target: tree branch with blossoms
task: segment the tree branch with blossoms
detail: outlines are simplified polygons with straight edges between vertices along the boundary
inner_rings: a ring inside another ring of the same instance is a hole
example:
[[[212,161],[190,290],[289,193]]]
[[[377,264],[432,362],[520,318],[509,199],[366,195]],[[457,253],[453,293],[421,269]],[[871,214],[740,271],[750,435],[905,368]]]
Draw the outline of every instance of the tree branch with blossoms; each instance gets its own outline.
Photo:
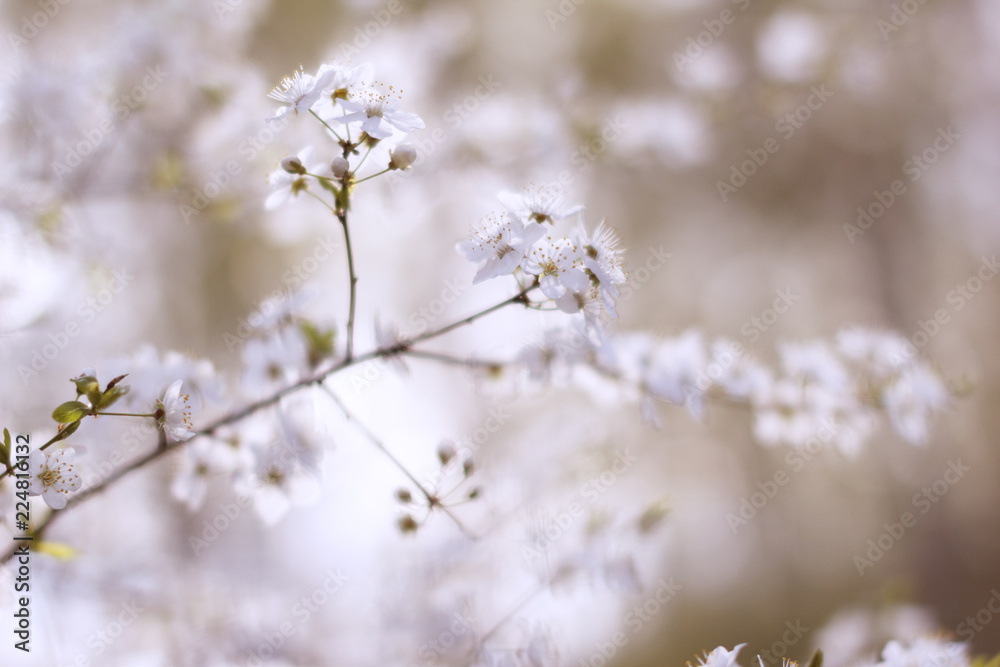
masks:
[[[895,432],[916,445],[925,441],[932,412],[942,409],[952,395],[940,375],[898,334],[855,328],[842,330],[835,341],[781,342],[775,368],[757,361],[737,342],[723,338],[709,340],[694,328],[670,339],[639,332],[612,333],[607,326],[630,279],[620,238],[604,220],[590,231],[583,223],[583,205],[566,205],[564,192],[556,185],[529,185],[521,193],[503,192],[497,197],[504,209],[486,214],[455,249],[475,266],[474,285],[495,279],[511,281],[513,295],[467,316],[410,337],[377,326],[375,348],[359,354],[355,348],[359,277],[349,219],[353,196],[362,183],[415,165],[417,153],[399,138],[425,126],[418,115],[401,110],[398,89],[372,82],[369,67],[352,68],[329,64],[310,75],[298,69],[268,95],[283,105],[270,120],[299,116],[316,120],[337,144],[332,158],[316,160],[310,146],[285,160],[267,177],[272,189],[264,208],[273,209],[303,195],[319,202],[336,219],[343,233],[348,281],[348,310],[340,352],[335,325],[314,323],[298,315],[291,296],[243,342],[244,388],[253,398],[195,430],[189,394],[206,395],[215,374],[212,364],[184,363],[147,381],[140,364],[103,385],[89,367],[73,380],[77,396],[53,409],[58,432],[26,457],[13,460],[9,440],[0,449],[4,476],[27,480],[27,495],[40,496],[52,510],[28,529],[39,538],[63,515],[135,472],[188,445],[188,477],[171,488],[174,496],[196,510],[204,499],[205,477],[218,471],[231,474],[234,489],[269,490],[291,499],[295,479],[316,477],[322,453],[285,418],[284,398],[318,388],[417,491],[401,486],[395,496],[404,509],[396,524],[403,533],[415,532],[435,513],[443,513],[462,534],[474,540],[487,532],[467,526],[453,507],[479,499],[482,488],[466,486],[476,467],[472,459],[445,442],[436,451],[442,471],[459,461],[462,474],[451,489],[421,482],[374,431],[362,422],[325,381],[347,369],[380,359],[408,358],[445,365],[507,372],[528,383],[545,383],[555,376],[589,372],[639,404],[642,416],[655,425],[661,405],[682,406],[698,418],[710,401],[750,407],[755,438],[763,444],[802,447],[819,437],[852,455],[873,432],[877,415],[884,414]],[[481,358],[417,347],[510,306],[553,311],[559,322],[506,359]],[[86,488],[74,467],[74,449],[60,444],[76,434],[88,418],[143,420],[158,432],[150,449]],[[274,443],[238,427],[272,410],[289,457]],[[536,589],[477,641],[476,658],[499,629],[535,596]],[[737,649],[717,649],[703,664],[734,663]],[[223,460],[221,440],[232,437],[246,457]],[[370,156],[383,156],[385,166],[371,169]],[[12,548],[1,556],[5,563],[15,554]],[[208,443],[197,454],[193,442]],[[366,163],[371,174],[357,176]]]

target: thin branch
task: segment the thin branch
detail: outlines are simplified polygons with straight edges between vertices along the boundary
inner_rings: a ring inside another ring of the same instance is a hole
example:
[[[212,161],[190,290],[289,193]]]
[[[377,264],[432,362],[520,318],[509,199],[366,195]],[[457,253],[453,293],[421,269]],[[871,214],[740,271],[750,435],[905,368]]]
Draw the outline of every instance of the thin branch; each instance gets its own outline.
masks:
[[[337,212],[337,216],[342,226],[344,234],[347,253],[350,284],[350,292],[349,313],[347,327],[346,360],[351,360],[353,356],[354,333],[356,306],[356,287],[358,280],[355,269],[353,252],[348,223],[348,216],[346,207],[342,207]],[[343,185],[346,189],[349,184]]]
[[[239,410],[219,418],[194,434],[192,438],[186,441],[166,442],[161,431],[156,449],[117,469],[99,483],[71,496],[64,509],[50,512],[34,531],[35,536],[41,536],[56,518],[89,499],[128,474],[153,462],[199,437],[213,434],[221,428],[237,422],[263,409],[276,404],[284,397],[311,385],[320,384],[328,377],[347,368],[382,357],[399,354],[406,351],[410,345],[442,335],[462,325],[471,323],[507,305],[526,302],[526,295],[534,286],[522,290],[514,296],[500,303],[462,319],[408,340],[373,350],[358,356],[344,358],[318,374],[303,379]],[[63,433],[58,433],[40,448],[43,449],[66,437]],[[0,563],[8,562],[15,554],[12,547],[0,557]],[[0,480],[9,473],[0,473]]]
[[[467,527],[451,512],[449,508],[441,504],[440,499],[425,488],[417,479],[367,426],[359,420],[348,409],[335,393],[326,384],[320,384],[320,386],[341,410],[347,419],[353,422],[357,427],[417,488],[427,501],[430,509],[439,509],[452,519],[462,532],[473,539],[478,541],[479,537]]]

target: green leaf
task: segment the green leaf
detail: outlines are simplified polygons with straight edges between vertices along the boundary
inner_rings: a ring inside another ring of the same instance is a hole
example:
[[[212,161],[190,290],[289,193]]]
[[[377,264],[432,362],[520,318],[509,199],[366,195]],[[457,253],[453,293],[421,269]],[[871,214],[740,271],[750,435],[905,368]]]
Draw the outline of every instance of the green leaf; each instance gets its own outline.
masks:
[[[9,431],[6,427],[3,430],[4,436],[2,445],[0,445],[0,460],[4,465],[5,468],[10,468],[11,439]]]
[[[62,404],[55,409],[52,415],[53,419],[62,424],[69,424],[77,422],[88,414],[90,410],[88,406],[78,401],[71,401]]]
[[[340,190],[334,185],[332,181],[323,179],[319,179],[320,186],[334,194],[335,198],[337,196]]]
[[[64,440],[74,433],[80,426],[81,422],[77,421],[62,428],[57,435],[53,440],[53,442]]]
[[[330,357],[334,354],[336,329],[321,330],[312,323],[306,320],[302,320],[299,324],[300,329],[308,344],[308,358],[310,366],[314,368],[319,365],[322,361]]]
[[[130,390],[130,386],[126,385],[115,387],[109,385],[109,387],[100,397],[95,405],[96,410],[106,409],[115,403],[118,399],[127,394]]]

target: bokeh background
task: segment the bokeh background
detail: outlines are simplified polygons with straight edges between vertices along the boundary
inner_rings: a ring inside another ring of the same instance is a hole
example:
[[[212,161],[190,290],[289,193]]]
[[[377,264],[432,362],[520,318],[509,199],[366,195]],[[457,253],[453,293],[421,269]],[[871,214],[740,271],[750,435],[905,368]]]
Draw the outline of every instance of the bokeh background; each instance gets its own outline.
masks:
[[[1000,621],[981,614],[1000,587],[1000,465],[996,403],[1000,281],[994,281],[1000,168],[1000,6],[990,2],[600,0],[319,2],[241,0],[118,2],[5,1],[2,6],[0,260],[3,426],[47,440],[54,404],[73,398],[65,379],[150,345],[212,360],[227,385],[239,385],[240,356],[226,340],[266,297],[307,276],[320,289],[307,314],[342,325],[347,304],[344,259],[305,263],[338,229],[321,208],[302,201],[265,213],[266,174],[308,142],[333,155],[317,125],[304,119],[275,134],[263,122],[278,106],[264,96],[285,74],[333,60],[373,63],[379,79],[402,88],[405,109],[421,114],[428,127],[410,137],[421,156],[412,171],[359,188],[353,214],[359,269],[359,350],[375,344],[374,319],[406,326],[421,309],[457,290],[437,325],[509,296],[509,285],[469,286],[474,270],[453,249],[472,223],[498,206],[496,192],[560,180],[591,226],[606,217],[623,239],[634,281],[612,328],[676,335],[692,327],[741,342],[767,360],[779,339],[833,338],[840,327],[855,324],[892,329],[910,338],[949,380],[957,396],[919,448],[880,428],[855,458],[825,449],[793,473],[785,451],[755,444],[747,411],[713,405],[699,422],[680,408],[662,409],[660,429],[641,423],[636,405],[601,400],[571,384],[512,396],[458,370],[412,361],[407,375],[375,367],[339,378],[341,396],[418,475],[433,475],[437,443],[472,435],[498,406],[510,415],[476,454],[486,500],[463,516],[483,528],[506,516],[497,537],[472,545],[441,516],[414,536],[399,536],[392,491],[405,482],[353,426],[317,397],[304,406],[327,453],[319,496],[269,527],[247,511],[202,554],[188,543],[234,496],[223,482],[194,515],[169,496],[179,456],[136,474],[60,521],[49,537],[78,550],[70,560],[34,556],[34,650],[30,657],[0,646],[4,664],[253,665],[263,638],[289,620],[294,626],[267,664],[467,664],[469,642],[518,609],[496,636],[510,665],[559,650],[553,664],[601,664],[600,648],[622,629],[628,638],[611,660],[620,665],[680,665],[705,649],[748,641],[742,660],[784,644],[780,655],[803,660],[820,644],[835,665],[877,649],[887,638],[933,628],[970,638],[975,652],[997,651]],[[640,457],[547,555],[590,543],[607,563],[631,554],[636,564],[617,581],[589,580],[532,593],[538,564],[522,554],[532,531],[579,501],[581,486],[626,447]],[[543,318],[512,310],[453,334],[437,348],[494,354],[529,340]],[[853,560],[957,461],[970,469],[861,577]],[[780,469],[791,481],[734,535],[726,517]],[[91,466],[118,450],[134,455],[120,429],[78,434]],[[634,634],[626,616],[669,579],[682,588]],[[305,620],[292,609],[339,568],[349,581]],[[656,530],[638,536],[629,523],[658,501],[672,508]],[[92,634],[115,623],[130,600],[145,609],[109,643]],[[762,328],[753,325],[782,293],[796,296],[786,311]],[[476,630],[455,630],[455,614],[471,608]],[[456,645],[439,653],[423,649],[450,631]],[[637,269],[664,251],[670,260],[653,272]],[[31,362],[48,342],[61,348],[54,358]],[[202,405],[195,419],[224,411],[224,403]],[[979,613],[980,631],[960,625]],[[0,596],[13,609],[11,585]]]

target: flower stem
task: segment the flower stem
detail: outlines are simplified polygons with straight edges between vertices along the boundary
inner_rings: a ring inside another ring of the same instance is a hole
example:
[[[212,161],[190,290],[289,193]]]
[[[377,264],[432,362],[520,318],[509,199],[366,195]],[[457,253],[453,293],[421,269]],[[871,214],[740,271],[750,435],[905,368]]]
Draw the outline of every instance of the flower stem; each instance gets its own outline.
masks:
[[[376,177],[386,173],[391,169],[387,168],[383,170],[370,175],[356,181],[355,180],[355,184],[358,184]]]
[[[310,113],[318,120],[336,137],[338,141],[344,141],[337,132],[312,109],[309,109]]]
[[[422,485],[416,478],[388,449],[370,430],[351,413],[335,393],[325,384],[320,383],[320,386],[336,404],[348,420],[352,421],[364,434],[417,488],[427,501],[430,509],[438,508],[447,515],[458,527],[464,533],[475,540],[479,538],[459,520],[448,508],[441,504],[439,499]]]

